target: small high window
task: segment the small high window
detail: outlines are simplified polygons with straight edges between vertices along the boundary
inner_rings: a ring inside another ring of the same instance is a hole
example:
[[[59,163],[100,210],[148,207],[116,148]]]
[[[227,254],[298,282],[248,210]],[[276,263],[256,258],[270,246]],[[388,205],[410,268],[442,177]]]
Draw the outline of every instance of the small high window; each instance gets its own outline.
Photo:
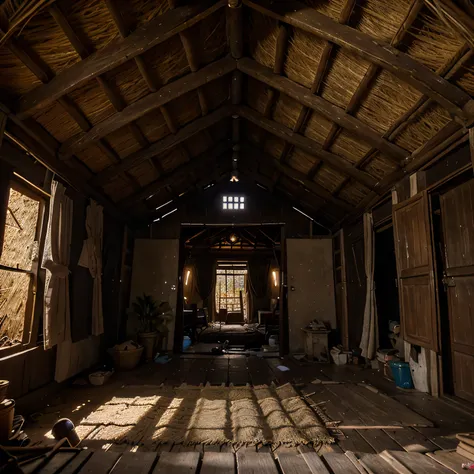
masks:
[[[245,197],[241,196],[223,196],[222,201],[222,209],[225,210],[244,210],[245,208]]]

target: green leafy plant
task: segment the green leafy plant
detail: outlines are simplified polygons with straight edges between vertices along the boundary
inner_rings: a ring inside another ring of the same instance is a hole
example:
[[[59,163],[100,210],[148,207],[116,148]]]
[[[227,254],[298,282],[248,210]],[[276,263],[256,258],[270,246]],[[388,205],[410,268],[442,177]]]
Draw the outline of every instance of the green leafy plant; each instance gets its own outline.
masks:
[[[157,326],[160,322],[160,314],[157,303],[151,295],[143,294],[143,296],[138,296],[132,304],[132,308],[133,312],[137,315],[141,326],[142,332],[153,332],[157,330]]]

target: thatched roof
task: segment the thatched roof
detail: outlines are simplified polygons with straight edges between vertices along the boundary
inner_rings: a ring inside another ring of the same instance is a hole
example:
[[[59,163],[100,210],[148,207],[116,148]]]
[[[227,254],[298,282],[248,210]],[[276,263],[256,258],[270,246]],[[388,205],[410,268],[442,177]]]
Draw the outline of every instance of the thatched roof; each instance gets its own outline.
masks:
[[[359,212],[388,192],[399,179],[423,166],[440,150],[464,136],[473,119],[474,61],[472,53],[473,19],[466,3],[452,0],[310,0],[288,2],[260,0],[201,1],[145,0],[7,0],[0,6],[0,86],[3,110],[9,114],[8,131],[32,150],[35,156],[76,186],[124,215],[151,216],[154,207],[191,189],[228,176],[233,156],[239,155],[238,168],[245,179],[263,182],[294,200],[295,195],[315,218],[321,213],[334,225],[343,216]],[[261,166],[246,166],[255,159]]]

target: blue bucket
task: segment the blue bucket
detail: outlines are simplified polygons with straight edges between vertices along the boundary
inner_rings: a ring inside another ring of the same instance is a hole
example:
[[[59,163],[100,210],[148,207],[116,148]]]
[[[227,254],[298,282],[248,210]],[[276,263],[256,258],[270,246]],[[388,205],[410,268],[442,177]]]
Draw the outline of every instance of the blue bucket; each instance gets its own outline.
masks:
[[[190,347],[192,343],[191,339],[187,336],[184,336],[183,341],[183,351],[185,351]]]
[[[407,362],[395,361],[390,361],[389,363],[396,385],[401,388],[406,389],[410,389],[414,388],[409,364]]]

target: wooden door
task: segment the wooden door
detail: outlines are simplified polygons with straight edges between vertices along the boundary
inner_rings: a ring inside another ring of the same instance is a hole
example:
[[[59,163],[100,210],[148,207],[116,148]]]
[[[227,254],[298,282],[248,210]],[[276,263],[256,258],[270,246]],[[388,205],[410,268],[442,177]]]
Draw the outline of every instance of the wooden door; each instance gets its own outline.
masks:
[[[437,320],[437,303],[435,283],[435,273],[432,248],[428,196],[425,192],[417,195],[411,199],[395,206],[393,211],[395,246],[399,292],[401,324],[403,337],[407,342],[437,351],[438,347]]]
[[[334,269],[335,291],[337,324],[340,329],[342,344],[345,350],[349,350],[348,317],[347,296],[346,263],[344,243],[344,232],[341,228],[333,237]]]
[[[441,196],[441,216],[444,240],[444,274],[443,282],[447,293],[453,370],[453,378],[455,395],[474,403],[474,179],[453,189]]]
[[[304,333],[302,329],[314,319],[330,322],[332,328],[336,327],[332,248],[332,240],[328,238],[316,239],[286,239],[287,256],[288,312],[289,340],[289,348],[291,353],[304,352]]]

